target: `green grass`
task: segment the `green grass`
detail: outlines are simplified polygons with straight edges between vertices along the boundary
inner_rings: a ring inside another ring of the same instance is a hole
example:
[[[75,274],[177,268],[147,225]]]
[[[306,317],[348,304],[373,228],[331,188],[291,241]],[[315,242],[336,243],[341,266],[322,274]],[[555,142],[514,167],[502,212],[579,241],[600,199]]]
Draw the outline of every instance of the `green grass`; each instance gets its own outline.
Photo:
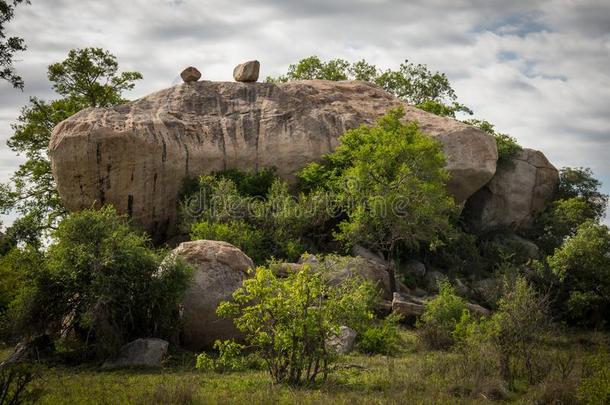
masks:
[[[489,403],[488,395],[464,391],[463,384],[456,376],[460,368],[461,357],[455,352],[428,352],[420,349],[412,332],[404,331],[405,350],[396,357],[355,355],[345,356],[328,381],[315,388],[294,388],[283,385],[274,385],[265,371],[255,370],[222,374],[197,372],[194,368],[194,353],[185,352],[174,354],[161,369],[127,369],[112,371],[102,371],[96,366],[67,367],[61,366],[49,368],[38,382],[45,392],[40,404],[292,404],[466,404]],[[606,337],[593,337],[589,334],[558,338],[550,343],[546,349],[559,353],[572,353],[577,362],[581,362],[585,355],[594,352],[597,345],[607,342]],[[548,378],[544,383],[533,386],[522,385],[516,392],[507,393],[502,399],[505,403],[534,403],[547,395],[556,395],[557,383]],[[576,383],[580,372],[577,363],[571,383],[562,382],[562,386]],[[483,382],[490,385],[493,393],[494,379]],[[7,355],[6,349],[0,355]]]

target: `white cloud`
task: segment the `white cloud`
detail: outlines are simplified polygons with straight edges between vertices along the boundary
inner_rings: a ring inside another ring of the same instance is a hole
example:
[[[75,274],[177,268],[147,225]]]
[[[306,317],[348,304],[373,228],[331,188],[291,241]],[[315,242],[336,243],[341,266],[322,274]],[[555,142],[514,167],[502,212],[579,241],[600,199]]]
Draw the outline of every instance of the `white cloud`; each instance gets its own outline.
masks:
[[[108,49],[118,57],[122,69],[142,71],[144,79],[129,96],[134,98],[171,85],[183,67],[194,64],[208,80],[230,80],[233,66],[241,61],[256,58],[262,62],[262,76],[283,73],[288,65],[303,57],[316,54],[324,58],[341,57],[350,60],[365,58],[381,67],[396,67],[406,58],[447,73],[462,101],[473,108],[477,116],[493,121],[498,129],[516,136],[523,145],[543,150],[556,166],[590,166],[604,183],[604,191],[610,194],[610,70],[610,3],[593,0],[540,0],[525,2],[446,0],[411,1],[391,0],[305,0],[290,2],[283,0],[235,1],[207,0],[108,0],[101,2],[70,0],[34,0],[32,6],[20,6],[8,30],[25,38],[29,48],[17,66],[26,81],[25,93],[21,93],[0,82],[0,181],[6,180],[19,161],[4,145],[19,109],[31,95],[47,98],[54,97],[46,79],[46,65],[63,59],[70,48],[98,46]]]

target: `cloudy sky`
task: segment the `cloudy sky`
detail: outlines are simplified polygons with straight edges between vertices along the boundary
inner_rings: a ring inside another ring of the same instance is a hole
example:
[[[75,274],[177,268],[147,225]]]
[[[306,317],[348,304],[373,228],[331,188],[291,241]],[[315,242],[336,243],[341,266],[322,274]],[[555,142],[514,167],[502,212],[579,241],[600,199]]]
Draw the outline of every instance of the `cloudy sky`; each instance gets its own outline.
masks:
[[[31,6],[20,6],[7,30],[26,39],[28,49],[16,66],[27,84],[23,93],[0,82],[0,181],[5,181],[21,161],[4,145],[20,109],[31,95],[51,100],[54,96],[46,77],[46,65],[64,59],[70,49],[93,46],[106,48],[116,55],[123,70],[139,70],[145,77],[127,97],[136,98],[177,83],[179,71],[192,64],[201,70],[206,80],[230,80],[233,66],[243,60],[256,59],[261,61],[261,77],[283,73],[289,64],[313,54],[325,59],[338,57],[353,61],[363,58],[384,68],[396,68],[405,58],[448,74],[461,102],[475,110],[475,117],[490,120],[501,131],[511,134],[524,146],[542,150],[557,167],[570,166],[591,167],[598,178],[604,182],[604,191],[610,194],[610,0],[530,0],[526,1],[466,0],[230,0],[32,0]]]

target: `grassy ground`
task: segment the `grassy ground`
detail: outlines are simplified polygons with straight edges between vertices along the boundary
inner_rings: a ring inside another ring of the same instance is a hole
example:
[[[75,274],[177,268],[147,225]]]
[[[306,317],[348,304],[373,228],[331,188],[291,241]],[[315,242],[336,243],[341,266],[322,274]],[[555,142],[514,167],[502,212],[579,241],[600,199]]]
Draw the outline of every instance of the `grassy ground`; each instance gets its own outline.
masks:
[[[93,366],[69,367],[54,367],[46,370],[38,383],[45,391],[39,403],[46,404],[351,404],[459,404],[488,403],[492,397],[508,403],[544,403],[558,394],[556,390],[575,389],[578,383],[582,359],[596,350],[597,345],[607,343],[606,336],[572,335],[567,341],[564,336],[550,343],[548,348],[558,355],[575,359],[572,376],[558,383],[552,376],[534,386],[524,384],[511,392],[501,389],[501,382],[487,379],[480,382],[481,389],[471,390],[472,375],[465,380],[459,373],[462,359],[458,353],[424,351],[418,348],[413,332],[404,331],[406,351],[395,357],[352,355],[343,358],[335,373],[327,382],[316,388],[293,388],[272,384],[266,372],[256,370],[223,374],[198,372],[194,368],[194,353],[174,354],[162,369],[127,369],[107,372]],[[6,349],[0,355],[8,354]]]

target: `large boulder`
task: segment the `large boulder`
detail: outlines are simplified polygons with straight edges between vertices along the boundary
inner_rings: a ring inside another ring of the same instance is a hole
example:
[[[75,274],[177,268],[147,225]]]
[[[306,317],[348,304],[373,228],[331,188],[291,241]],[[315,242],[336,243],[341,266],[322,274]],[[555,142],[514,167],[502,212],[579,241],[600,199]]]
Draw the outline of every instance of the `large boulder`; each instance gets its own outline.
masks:
[[[468,199],[464,212],[464,216],[473,230],[483,232],[508,227],[519,229],[531,227],[537,213],[544,209],[546,203],[552,196],[558,184],[558,171],[547,159],[542,152],[529,149],[524,149],[508,161],[500,161],[496,173],[488,184]]]
[[[186,263],[193,267],[193,285],[186,291],[182,306],[183,336],[185,345],[194,350],[198,350],[211,347],[216,339],[223,340],[241,337],[239,333],[230,319],[219,318],[216,314],[216,309],[220,303],[231,299],[234,291],[241,287],[243,280],[249,277],[248,270],[254,267],[252,260],[236,247],[226,242],[206,240],[199,240],[181,243],[171,254],[183,259]]]
[[[335,149],[341,134],[362,124],[372,124],[390,109],[402,105],[406,111],[405,121],[417,121],[422,130],[442,142],[451,176],[448,186],[450,193],[461,203],[489,181],[496,170],[497,150],[493,137],[475,128],[452,119],[437,116],[405,104],[376,85],[357,81],[323,81],[315,80],[284,83],[253,83],[200,81],[174,86],[120,106],[83,110],[56,126],[52,134],[49,149],[53,175],[64,206],[71,211],[110,203],[151,233],[156,241],[163,241],[175,231],[178,217],[177,201],[183,178],[231,168],[255,170],[265,167],[276,167],[279,176],[292,182],[297,171]]]

